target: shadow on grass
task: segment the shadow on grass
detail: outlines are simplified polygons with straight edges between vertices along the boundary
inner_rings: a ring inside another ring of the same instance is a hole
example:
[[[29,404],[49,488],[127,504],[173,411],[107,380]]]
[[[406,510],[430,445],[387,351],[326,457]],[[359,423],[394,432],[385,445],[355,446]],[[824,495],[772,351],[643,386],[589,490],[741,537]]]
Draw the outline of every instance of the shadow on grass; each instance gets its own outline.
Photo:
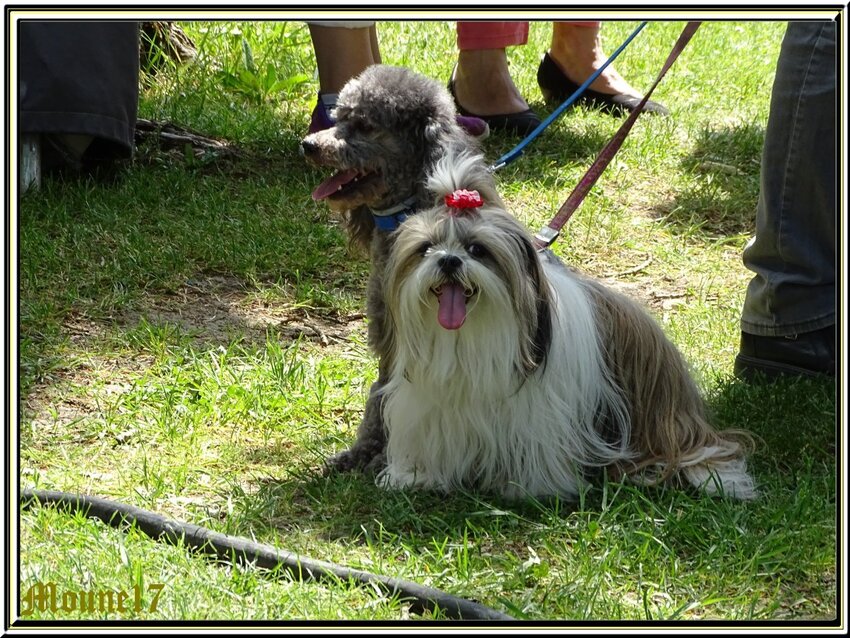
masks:
[[[34,386],[47,384],[73,369],[74,351],[83,341],[101,338],[134,340],[144,349],[145,341],[194,338],[202,348],[230,345],[241,333],[248,341],[264,341],[267,329],[279,329],[282,338],[304,337],[326,342],[348,329],[347,307],[358,305],[367,265],[365,260],[346,249],[344,236],[325,209],[309,200],[309,183],[320,178],[307,170],[295,151],[275,158],[267,152],[246,157],[229,155],[206,164],[198,158],[182,163],[180,157],[146,150],[118,181],[104,185],[84,178],[71,182],[46,180],[42,190],[22,197],[20,220],[20,381],[23,400]],[[285,177],[299,172],[297,181]]]
[[[316,466],[305,467],[287,477],[261,480],[256,491],[249,493],[236,485],[228,499],[233,505],[233,513],[227,518],[228,533],[239,535],[278,533],[286,536],[309,529],[309,535],[333,542],[338,540],[368,545],[374,543],[401,546],[413,550],[433,548],[433,541],[463,542],[471,534],[486,545],[489,538],[510,545],[512,538],[531,538],[555,520],[562,520],[585,506],[593,510],[598,508],[602,498],[601,489],[590,490],[584,502],[566,502],[556,498],[511,501],[494,494],[471,491],[455,491],[447,495],[437,491],[385,490],[375,485],[375,474],[356,472],[326,475]]]
[[[810,506],[822,513],[823,504],[835,499],[835,385],[829,381],[803,379],[764,385],[748,385],[733,378],[721,383],[709,398],[709,407],[719,428],[746,428],[758,438],[758,446],[749,463],[763,497],[752,504],[698,496],[693,490],[666,486],[655,488],[596,480],[582,502],[539,501],[508,501],[487,494],[454,493],[447,497],[436,492],[386,491],[375,486],[372,475],[354,473],[323,476],[318,469],[306,467],[287,478],[262,481],[257,492],[248,494],[240,489],[231,494],[235,507],[229,522],[237,526],[228,533],[249,534],[259,530],[286,532],[307,529],[326,540],[346,539],[361,543],[404,541],[405,547],[426,547],[435,539],[447,538],[460,542],[472,528],[489,537],[534,537],[543,528],[564,526],[564,520],[574,514],[602,520],[614,518],[671,521],[662,538],[688,556],[711,544],[704,533],[725,519],[755,520],[752,513],[767,507],[777,511],[800,507],[798,489],[812,491],[818,503]]]
[[[583,164],[593,160],[608,141],[622,120],[579,107],[580,115],[571,119],[572,109],[567,109],[536,138],[531,142],[527,149],[535,154],[549,155],[554,154],[565,163],[574,162]],[[524,140],[524,136],[512,135],[505,132],[499,132],[490,136],[485,143],[488,156],[492,154],[502,155]],[[544,120],[556,110],[540,100],[529,102],[531,108]],[[606,122],[607,127],[595,126],[599,121]],[[518,161],[517,166],[522,166],[522,161]]]
[[[746,124],[727,128],[701,131],[691,153],[680,162],[685,174],[691,176],[685,188],[676,193],[672,201],[654,210],[675,232],[712,238],[754,232],[755,212],[759,189],[760,160],[765,130],[761,126]]]
[[[595,118],[574,120],[582,126],[577,127],[566,121],[570,114],[569,109],[524,148],[524,152],[508,165],[497,172],[497,181],[503,188],[510,182],[534,182],[548,188],[564,188],[562,183],[565,172],[583,173],[590,165],[607,142],[614,129],[594,127]],[[492,164],[523,141],[524,137],[500,131],[491,134],[483,144],[483,150],[487,161]],[[541,102],[531,102],[530,106],[544,119],[553,111]]]
[[[760,161],[764,135],[764,128],[752,123],[715,129],[704,129],[698,133],[692,151],[680,161],[682,179],[664,187],[673,189],[670,196],[659,196],[648,204],[651,214],[664,222],[674,233],[707,240],[753,232],[759,188]],[[582,129],[556,123],[533,142],[517,160],[497,172],[497,182],[503,194],[509,192],[513,183],[535,183],[535,187],[553,192],[562,192],[565,199],[605,145],[610,141],[613,130],[593,127],[593,120],[581,119]],[[501,134],[491,136],[485,143],[485,154],[491,163],[513,148],[521,139]]]
[[[837,467],[836,446],[839,423],[836,408],[836,392],[838,386],[835,379],[788,378],[772,382],[749,383],[730,377],[717,385],[708,398],[708,405],[719,428],[732,427],[747,429],[758,438],[752,462],[756,475],[766,475],[772,481],[793,481],[796,473],[808,471],[812,464]]]

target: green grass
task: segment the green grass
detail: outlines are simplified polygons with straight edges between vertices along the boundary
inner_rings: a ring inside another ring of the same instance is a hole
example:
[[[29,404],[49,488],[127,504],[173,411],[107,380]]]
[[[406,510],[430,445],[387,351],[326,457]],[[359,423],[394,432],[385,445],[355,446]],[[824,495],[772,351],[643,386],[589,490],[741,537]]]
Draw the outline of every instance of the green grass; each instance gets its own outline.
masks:
[[[320,461],[351,443],[377,366],[365,343],[364,290],[369,263],[350,250],[334,216],[309,196],[321,173],[305,165],[297,149],[315,99],[312,49],[303,23],[186,23],[201,53],[195,64],[163,71],[144,85],[139,114],[230,141],[238,151],[198,158],[147,145],[115,181],[53,180],[22,198],[19,216],[20,457],[22,485],[97,494],[320,559],[415,581],[473,599],[521,619],[557,621],[825,621],[836,617],[836,388],[828,382],[790,381],[768,386],[745,386],[731,375],[747,273],[740,252],[753,230],[761,146],[782,22],[721,22],[704,24],[653,96],[671,109],[671,118],[643,116],[554,249],[565,259],[643,300],[691,363],[719,428],[746,427],[761,440],[751,463],[763,498],[746,504],[617,483],[597,485],[574,504],[559,501],[507,503],[489,495],[382,492],[364,475],[321,476]],[[138,620],[396,620],[411,617],[406,603],[348,583],[298,583],[281,574],[216,564],[140,534],[39,508],[21,514],[21,584],[54,582],[62,590],[122,590],[164,583],[157,610],[108,617]],[[550,218],[621,120],[577,107],[559,120],[516,162],[497,174],[500,189],[514,214],[533,229]],[[454,24],[380,22],[383,59],[446,81],[454,62]],[[683,24],[651,23],[615,64],[636,88],[649,87]],[[550,37],[548,23],[532,23],[529,44],[509,50],[514,79],[533,107],[546,116],[533,73]],[[636,23],[607,23],[602,30],[610,53]],[[517,140],[493,134],[484,149],[495,160]],[[45,611],[31,617],[40,620],[97,619],[99,615]],[[253,56],[256,81],[233,80],[245,66],[245,41]]]

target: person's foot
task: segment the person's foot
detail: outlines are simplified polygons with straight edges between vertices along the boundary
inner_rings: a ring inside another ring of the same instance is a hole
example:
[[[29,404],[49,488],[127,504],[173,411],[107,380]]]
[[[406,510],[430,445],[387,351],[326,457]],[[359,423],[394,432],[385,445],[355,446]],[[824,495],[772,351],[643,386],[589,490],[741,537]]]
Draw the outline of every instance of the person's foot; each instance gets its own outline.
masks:
[[[828,377],[835,376],[835,325],[818,330],[794,335],[776,337],[754,335],[742,331],[739,351],[734,364],[734,372],[737,377],[747,380],[753,380],[761,377],[768,380],[783,376]]]
[[[334,93],[324,93],[319,92],[316,105],[312,111],[310,124],[308,128],[308,134],[312,134],[316,132],[330,128],[334,125],[335,121],[331,115],[331,112],[335,106],[338,94]]]
[[[553,27],[553,37],[549,51],[545,54],[538,70],[538,83],[547,101],[564,101],[609,59],[602,47],[599,26],[581,26],[557,21]],[[629,84],[610,64],[587,88],[578,101],[612,112],[633,111],[644,96]],[[649,100],[643,111],[668,115],[668,110],[660,104]]]
[[[477,117],[488,123],[490,129],[500,129],[527,135],[539,125],[541,121],[538,115],[531,109],[514,84],[509,72],[505,49],[484,49],[482,50],[464,50],[459,53],[458,62],[453,71],[448,87],[455,101],[459,113],[463,116]]]
[[[549,54],[545,53],[537,70],[537,81],[543,95],[547,102],[563,102],[576,92],[584,82],[594,71],[589,72],[580,82],[573,81],[562,67]],[[626,93],[610,93],[597,91],[592,88],[597,82],[605,77],[605,71],[579,96],[576,102],[611,113],[632,112],[639,106],[643,96]],[[670,112],[662,104],[648,99],[642,111],[666,115]],[[611,86],[606,81],[605,86]]]
[[[86,152],[92,144],[94,137],[90,135],[52,133],[50,134],[42,134],[41,141],[42,168],[46,171],[58,169],[69,169],[73,171],[81,171],[83,167],[83,158]]]
[[[529,106],[514,84],[509,71],[505,49],[482,49],[480,50],[463,50],[459,52],[457,64],[453,70],[451,82],[458,104],[468,111],[480,116],[489,116],[518,113],[528,110]]]

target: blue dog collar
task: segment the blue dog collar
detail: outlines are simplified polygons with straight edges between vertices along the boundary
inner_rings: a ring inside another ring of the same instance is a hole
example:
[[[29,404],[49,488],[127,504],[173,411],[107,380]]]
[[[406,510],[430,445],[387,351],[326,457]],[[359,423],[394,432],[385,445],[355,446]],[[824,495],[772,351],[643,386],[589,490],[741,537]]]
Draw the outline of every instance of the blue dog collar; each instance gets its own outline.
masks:
[[[379,230],[391,232],[397,229],[401,223],[405,221],[409,216],[415,212],[414,204],[416,200],[415,197],[410,197],[402,202],[387,209],[380,210],[370,209],[376,226]]]

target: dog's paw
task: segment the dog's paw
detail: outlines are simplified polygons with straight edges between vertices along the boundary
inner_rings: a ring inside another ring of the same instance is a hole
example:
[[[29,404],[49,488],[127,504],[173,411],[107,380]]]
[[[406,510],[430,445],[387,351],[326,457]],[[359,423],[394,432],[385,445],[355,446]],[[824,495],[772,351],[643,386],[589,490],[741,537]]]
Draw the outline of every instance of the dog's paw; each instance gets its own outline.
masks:
[[[387,490],[395,490],[414,487],[417,485],[416,477],[415,473],[400,471],[391,467],[387,467],[377,475],[375,482],[378,487]]]
[[[351,450],[346,450],[327,458],[324,463],[323,473],[326,475],[337,473],[343,473],[350,472],[356,469],[355,456]]]
[[[327,458],[324,465],[324,474],[327,475],[335,473],[344,473],[356,471],[361,471],[365,473],[377,473],[383,469],[386,465],[386,457],[384,452],[360,448],[351,448]]]
[[[741,500],[750,501],[758,498],[758,491],[751,475],[747,472],[746,463],[743,459],[732,459],[730,460],[697,465],[684,468],[683,472],[688,481],[694,486],[704,490],[709,496],[725,496]]]
[[[382,451],[382,452],[375,454],[364,467],[364,471],[368,473],[377,474],[382,471],[387,465],[386,453]]]
[[[387,490],[417,489],[418,490],[438,490],[448,492],[447,488],[433,477],[427,475],[421,472],[417,472],[415,468],[392,465],[386,465],[377,475],[375,481],[376,485],[381,488]]]

